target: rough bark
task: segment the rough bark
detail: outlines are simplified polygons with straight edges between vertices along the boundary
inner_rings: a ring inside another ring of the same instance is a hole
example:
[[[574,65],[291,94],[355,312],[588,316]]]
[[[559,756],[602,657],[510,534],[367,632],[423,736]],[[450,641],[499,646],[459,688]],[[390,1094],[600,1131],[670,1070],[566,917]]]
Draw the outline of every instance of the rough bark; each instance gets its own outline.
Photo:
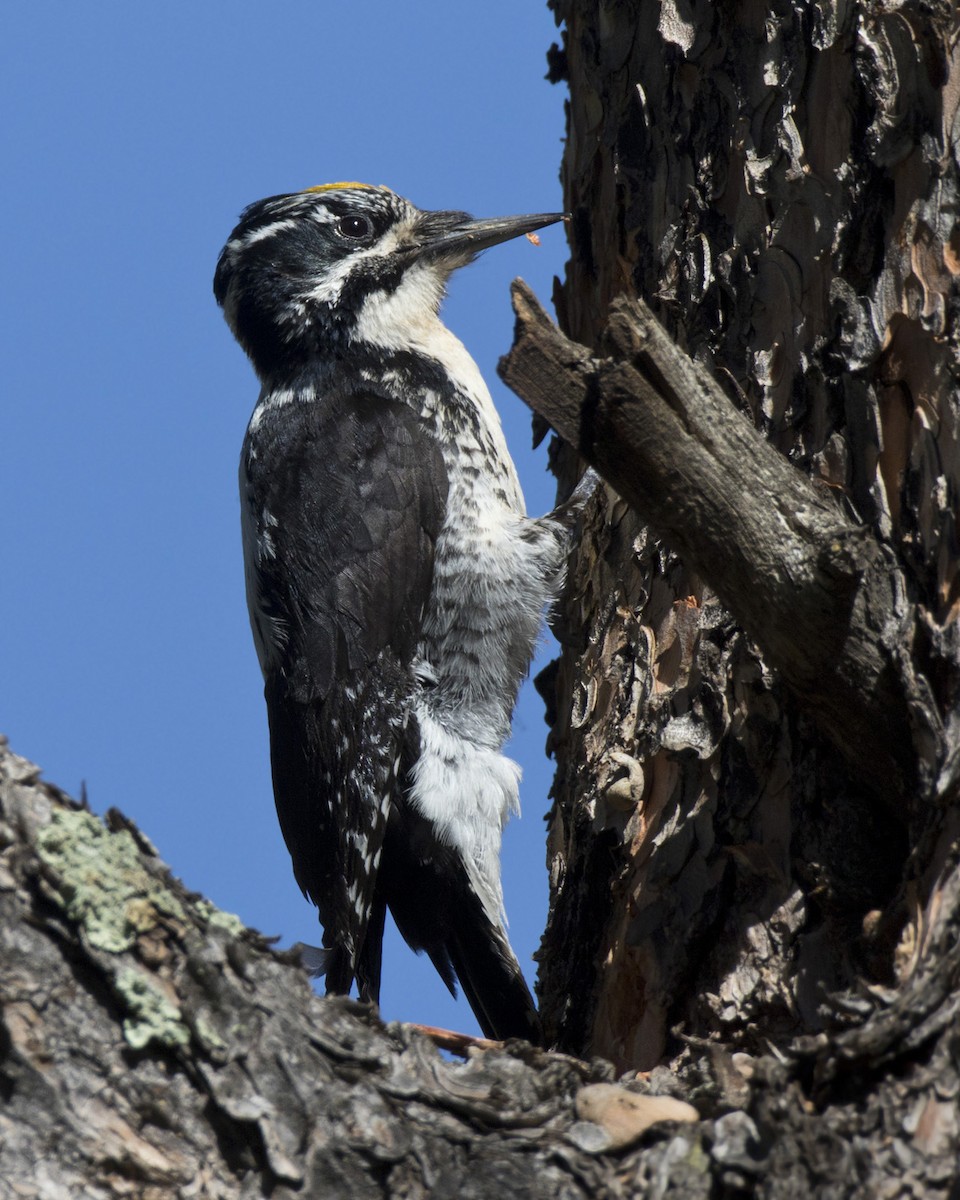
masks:
[[[851,521],[825,489],[819,490],[756,432],[752,424],[729,403],[716,383],[671,343],[642,301],[614,303],[604,337],[615,357],[598,360],[563,337],[523,283],[514,284],[515,346],[499,365],[502,378],[644,518],[670,539],[689,565],[700,571],[795,692],[826,735],[896,817],[904,817],[915,800],[927,799],[943,752],[940,721],[927,681],[918,675],[907,648],[915,618],[907,602],[902,575],[893,554],[866,530]]]
[[[458,1200],[603,1200],[622,1197],[821,1196],[919,1194],[944,1195],[955,1166],[959,1076],[944,1033],[957,1007],[960,870],[954,864],[945,877],[943,918],[928,931],[930,949],[907,991],[851,1001],[849,1033],[796,1046],[789,1057],[730,1055],[718,1046],[701,1048],[679,1074],[662,1069],[613,1084],[610,1064],[581,1062],[519,1043],[471,1053],[465,1062],[447,1061],[417,1029],[382,1024],[369,1006],[314,996],[301,966],[173,879],[144,835],[115,811],[103,822],[39,779],[37,769],[0,746],[0,1195],[37,1200],[295,1197],[352,1200],[390,1196]],[[882,1096],[867,1085],[882,1070],[893,1078]]]
[[[960,211],[958,11],[950,3],[818,4],[553,0],[566,28],[550,69],[570,86],[564,179],[573,253],[555,300],[564,346],[539,329],[508,360],[544,413],[579,375],[569,436],[619,487],[593,500],[556,623],[564,653],[542,686],[550,702],[557,769],[548,853],[553,903],[540,957],[543,1018],[562,1046],[603,1055],[624,1067],[699,1061],[703,1043],[750,1054],[834,1034],[852,995],[883,996],[901,1012],[898,1035],[909,1041],[911,988],[931,963],[927,931],[943,917],[957,829],[958,559],[960,312],[957,217]],[[650,303],[692,384],[676,388],[650,351],[657,334],[633,299]],[[788,595],[793,554],[809,577],[824,569],[838,587]],[[526,370],[549,341],[556,355],[551,383]],[[871,1104],[891,1095],[881,1069],[864,1088]],[[851,634],[875,667],[850,671]],[[780,560],[763,539],[776,519],[783,531]],[[576,469],[571,452],[554,456],[565,486]],[[841,562],[833,561],[831,531],[840,533]]]
[[[104,823],[38,779],[38,770],[3,748],[0,760],[0,1195],[70,1200],[121,1197],[310,1197],[457,1196],[585,1197],[602,1194],[617,1166],[578,1149],[573,1096],[585,1083],[608,1079],[609,1070],[535,1052],[528,1046],[482,1053],[463,1064],[444,1061],[430,1041],[408,1027],[382,1025],[371,1007],[314,996],[305,969],[173,879],[147,840],[116,812]]]

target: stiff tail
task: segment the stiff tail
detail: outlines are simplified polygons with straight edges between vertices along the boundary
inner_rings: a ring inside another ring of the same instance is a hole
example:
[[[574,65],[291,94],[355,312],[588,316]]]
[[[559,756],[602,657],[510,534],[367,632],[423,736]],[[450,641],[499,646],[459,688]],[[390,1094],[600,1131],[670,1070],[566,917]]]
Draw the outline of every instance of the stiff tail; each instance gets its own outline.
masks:
[[[300,944],[301,963],[313,978],[325,978],[325,990],[327,995],[348,995],[356,978],[360,1000],[378,1004],[381,980],[382,948],[386,907],[382,899],[375,897],[372,906],[363,944],[355,966],[351,955],[340,944],[317,947]]]
[[[478,914],[459,912],[460,919],[446,947],[453,967],[465,995],[485,1035],[493,1039],[523,1038],[535,1044],[542,1044],[543,1032],[534,1001],[517,960],[502,929],[493,925],[482,908]]]
[[[360,1000],[379,1004],[382,961],[382,947],[386,909],[386,904],[381,895],[375,893],[363,943],[358,957],[356,976]]]
[[[401,935],[413,950],[426,952],[449,990],[455,995],[457,978],[485,1036],[498,1040],[519,1037],[541,1044],[542,1033],[534,1002],[503,929],[493,920],[470,881],[470,875],[456,849],[440,840],[432,824],[400,795],[392,807],[387,829],[376,899],[388,905]]]

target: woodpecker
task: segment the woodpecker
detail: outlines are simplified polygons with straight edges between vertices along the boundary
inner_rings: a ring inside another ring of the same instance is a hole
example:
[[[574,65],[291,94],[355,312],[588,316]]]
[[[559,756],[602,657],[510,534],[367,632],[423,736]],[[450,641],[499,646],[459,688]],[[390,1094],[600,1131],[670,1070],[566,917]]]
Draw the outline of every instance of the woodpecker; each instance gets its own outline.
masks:
[[[218,260],[213,290],[234,335],[251,361],[262,387],[241,448],[240,491],[247,595],[253,635],[264,679],[276,808],[298,884],[320,912],[327,993],[347,994],[355,980],[362,1000],[379,1001],[384,913],[389,908],[406,943],[428,955],[452,994],[458,980],[487,1037],[541,1039],[536,1009],[505,931],[499,860],[502,827],[518,806],[519,766],[502,754],[520,684],[528,669],[545,607],[560,583],[569,537],[569,511],[530,520],[493,402],[473,358],[437,316],[449,276],[488,247],[559,221],[562,213],[479,220],[457,211],[421,211],[386,187],[337,182],[262,200],[245,209]]]

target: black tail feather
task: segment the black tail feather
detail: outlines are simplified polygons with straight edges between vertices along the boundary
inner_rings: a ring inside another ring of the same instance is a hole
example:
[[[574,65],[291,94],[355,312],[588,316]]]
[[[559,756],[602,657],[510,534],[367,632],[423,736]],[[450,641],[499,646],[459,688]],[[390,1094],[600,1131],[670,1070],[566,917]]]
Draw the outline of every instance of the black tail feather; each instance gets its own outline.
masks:
[[[484,911],[477,914],[459,914],[461,918],[448,944],[450,958],[466,997],[485,1035],[493,1039],[523,1038],[535,1044],[542,1044],[543,1036],[541,1024],[533,999],[518,962],[503,931],[491,923]]]
[[[382,961],[382,947],[386,909],[386,903],[383,897],[375,893],[363,943],[358,958],[356,974],[360,1000],[379,1003]]]
[[[327,995],[349,995],[354,977],[354,969],[350,954],[341,947],[324,947],[323,954],[323,968],[322,973],[325,978],[325,990]]]
[[[443,982],[452,996],[456,999],[457,993],[457,978],[447,948],[443,946],[426,946],[426,951]]]
[[[440,842],[430,822],[401,800],[394,804],[387,830],[377,894],[385,899],[403,938],[415,951],[426,951],[448,989],[455,995],[457,978],[485,1036],[498,1040],[517,1037],[541,1044],[542,1033],[534,1001],[502,927],[490,917],[470,883],[469,874],[455,849]]]
[[[392,806],[385,835],[382,859],[358,953],[354,953],[342,942],[333,942],[334,930],[325,931],[323,950],[318,953],[315,974],[325,973],[326,994],[349,994],[355,977],[361,1000],[379,1003],[385,913],[388,906],[401,934],[412,950],[426,952],[452,995],[456,995],[458,980],[485,1036],[499,1041],[517,1037],[542,1045],[543,1035],[534,1000],[502,926],[488,913],[457,850],[439,840],[431,823],[399,797]]]

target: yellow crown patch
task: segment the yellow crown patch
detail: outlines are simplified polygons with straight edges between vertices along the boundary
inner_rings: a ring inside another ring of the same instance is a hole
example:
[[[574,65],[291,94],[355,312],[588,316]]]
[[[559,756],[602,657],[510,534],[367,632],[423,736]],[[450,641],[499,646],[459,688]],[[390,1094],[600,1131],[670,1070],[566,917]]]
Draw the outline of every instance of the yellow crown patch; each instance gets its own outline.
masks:
[[[352,181],[345,181],[313,186],[302,190],[306,193],[323,192],[332,190],[347,189],[354,189],[377,190],[373,185]]]

